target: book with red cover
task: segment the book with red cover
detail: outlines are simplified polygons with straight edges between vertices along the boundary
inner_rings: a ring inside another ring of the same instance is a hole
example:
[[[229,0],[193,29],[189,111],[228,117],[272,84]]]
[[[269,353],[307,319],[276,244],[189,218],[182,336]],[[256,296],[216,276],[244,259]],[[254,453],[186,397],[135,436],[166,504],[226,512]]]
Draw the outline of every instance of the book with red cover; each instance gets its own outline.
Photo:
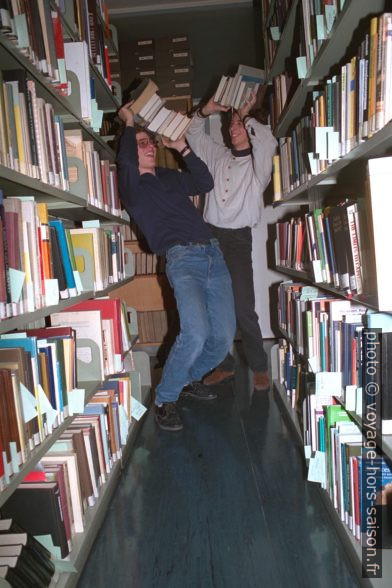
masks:
[[[100,310],[102,318],[106,320],[112,320],[113,324],[114,340],[114,348],[116,364],[116,370],[121,372],[122,366],[122,356],[123,352],[122,345],[121,320],[121,300],[118,298],[108,299],[110,298],[96,298],[98,299],[87,300],[72,306],[67,309],[67,312],[89,310]]]
[[[33,470],[27,474],[23,480],[23,482],[43,482],[47,481],[46,473],[42,470]]]

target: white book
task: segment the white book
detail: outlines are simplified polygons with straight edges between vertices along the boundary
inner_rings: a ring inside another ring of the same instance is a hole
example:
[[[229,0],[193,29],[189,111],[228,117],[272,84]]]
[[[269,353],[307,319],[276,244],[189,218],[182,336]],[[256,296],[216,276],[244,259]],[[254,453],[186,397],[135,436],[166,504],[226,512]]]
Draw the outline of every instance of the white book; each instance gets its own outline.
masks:
[[[237,109],[241,106],[246,85],[246,81],[241,80],[238,86],[236,95],[233,98],[233,107]]]
[[[238,87],[241,81],[241,76],[242,75],[237,72],[234,77],[231,86],[230,91],[227,98],[227,104],[231,106],[235,97],[237,93]]]
[[[158,129],[169,116],[172,111],[167,108],[163,106],[154,117],[151,121],[147,127],[148,130],[152,132],[157,132]]]
[[[228,77],[227,83],[224,90],[220,100],[220,104],[224,106],[230,105],[228,98],[230,92],[234,81],[234,77]]]
[[[183,120],[184,116],[182,113],[178,112],[177,111],[176,115],[166,128],[163,130],[162,135],[167,138],[171,139],[173,133],[182,120]]]
[[[148,111],[157,103],[162,99],[155,92],[150,98],[138,113],[139,116],[144,119]]]
[[[145,117],[145,120],[149,123],[150,123],[163,106],[165,102],[161,99],[158,101],[150,108]]]
[[[214,95],[213,101],[219,103],[222,96],[225,88],[228,81],[228,76],[222,75],[216,91]]]
[[[192,119],[187,117],[188,116],[184,116],[184,118],[176,128],[171,137],[172,140],[175,141],[184,135],[184,134],[188,128],[192,121]]]
[[[77,90],[80,94],[80,98],[81,116],[87,123],[91,123],[91,118],[92,114],[91,107],[91,88],[89,66],[88,48],[85,41],[76,42],[68,42],[64,44],[66,69],[74,73],[77,78],[79,86],[78,90],[74,87],[72,87],[72,80],[71,83],[71,91],[72,95]]]
[[[157,131],[157,134],[161,135],[166,127],[168,126],[175,117],[177,113],[176,111],[171,111],[169,116],[163,122],[160,126]]]

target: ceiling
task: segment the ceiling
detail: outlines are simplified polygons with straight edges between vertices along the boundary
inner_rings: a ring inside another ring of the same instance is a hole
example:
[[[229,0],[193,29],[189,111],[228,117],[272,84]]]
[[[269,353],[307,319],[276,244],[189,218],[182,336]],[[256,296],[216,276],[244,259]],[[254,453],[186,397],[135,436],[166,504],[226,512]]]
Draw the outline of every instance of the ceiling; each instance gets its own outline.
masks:
[[[134,15],[165,13],[173,11],[186,11],[190,10],[211,8],[218,7],[226,7],[251,6],[254,0],[168,0],[107,0],[110,15],[114,17]]]

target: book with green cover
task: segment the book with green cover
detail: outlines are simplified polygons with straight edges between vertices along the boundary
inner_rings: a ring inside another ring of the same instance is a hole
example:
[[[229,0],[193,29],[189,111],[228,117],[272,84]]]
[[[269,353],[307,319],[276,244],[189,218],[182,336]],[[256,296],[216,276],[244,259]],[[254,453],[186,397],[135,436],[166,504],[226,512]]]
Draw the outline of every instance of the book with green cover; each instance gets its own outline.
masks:
[[[345,409],[339,404],[329,405],[324,407],[325,427],[326,451],[327,474],[328,488],[332,487],[333,474],[332,470],[331,447],[331,439],[330,432],[331,428],[335,426],[337,422],[344,421],[351,421],[350,417]]]

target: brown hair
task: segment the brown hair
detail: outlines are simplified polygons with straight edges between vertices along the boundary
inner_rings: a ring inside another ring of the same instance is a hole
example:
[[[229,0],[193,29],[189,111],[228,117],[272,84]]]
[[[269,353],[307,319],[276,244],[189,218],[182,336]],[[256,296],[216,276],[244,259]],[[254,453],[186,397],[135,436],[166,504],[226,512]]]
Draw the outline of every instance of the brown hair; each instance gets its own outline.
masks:
[[[146,132],[147,135],[152,136],[151,133],[144,128],[139,124],[136,124],[135,122],[134,126],[135,132],[136,134],[142,132]]]

